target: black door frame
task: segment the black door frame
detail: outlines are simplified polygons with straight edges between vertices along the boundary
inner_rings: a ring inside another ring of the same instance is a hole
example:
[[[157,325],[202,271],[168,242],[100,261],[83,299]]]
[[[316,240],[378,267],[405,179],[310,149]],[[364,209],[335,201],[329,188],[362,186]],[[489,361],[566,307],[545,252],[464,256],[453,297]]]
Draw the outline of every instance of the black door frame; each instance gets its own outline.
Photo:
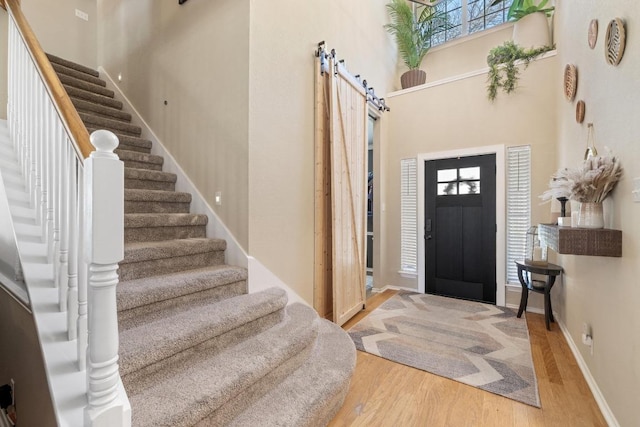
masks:
[[[506,168],[505,163],[506,149],[505,145],[492,145],[446,151],[417,154],[417,207],[418,213],[417,224],[418,234],[417,239],[418,249],[418,269],[417,288],[419,293],[425,293],[425,259],[424,228],[425,224],[424,217],[424,183],[425,161],[458,157],[464,157],[487,154],[496,154],[496,222],[498,226],[496,237],[496,306],[505,306],[506,302],[506,194]]]

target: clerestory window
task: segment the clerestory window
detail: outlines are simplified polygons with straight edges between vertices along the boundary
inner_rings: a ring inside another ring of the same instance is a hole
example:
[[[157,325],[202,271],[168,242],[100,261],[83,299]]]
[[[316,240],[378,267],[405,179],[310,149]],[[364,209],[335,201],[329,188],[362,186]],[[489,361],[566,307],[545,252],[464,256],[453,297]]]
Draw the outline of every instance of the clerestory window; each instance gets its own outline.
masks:
[[[450,25],[442,31],[434,33],[431,39],[431,46],[435,46],[458,37],[476,33],[496,26],[501,24],[507,22],[507,14],[513,0],[505,0],[491,7],[492,0],[444,0],[436,6],[437,10],[446,14]]]

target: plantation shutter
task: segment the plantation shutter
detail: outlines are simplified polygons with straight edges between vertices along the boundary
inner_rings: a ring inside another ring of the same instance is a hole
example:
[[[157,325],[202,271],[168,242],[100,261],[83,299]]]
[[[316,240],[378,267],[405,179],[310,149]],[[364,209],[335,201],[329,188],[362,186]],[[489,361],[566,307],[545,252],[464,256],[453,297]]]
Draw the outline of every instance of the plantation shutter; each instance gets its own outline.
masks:
[[[402,159],[401,164],[401,264],[400,268],[402,272],[417,272],[417,161],[414,157],[413,159]]]
[[[531,153],[530,146],[508,147],[507,152],[507,266],[507,283],[518,284],[517,268],[514,261],[525,257],[526,234],[531,222]]]

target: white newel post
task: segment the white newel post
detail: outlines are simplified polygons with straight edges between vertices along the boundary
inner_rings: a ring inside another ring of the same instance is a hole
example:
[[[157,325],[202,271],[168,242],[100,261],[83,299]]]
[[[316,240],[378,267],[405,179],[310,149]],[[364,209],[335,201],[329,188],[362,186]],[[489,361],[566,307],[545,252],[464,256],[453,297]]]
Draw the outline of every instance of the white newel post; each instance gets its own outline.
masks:
[[[97,148],[84,163],[85,184],[84,189],[85,214],[84,247],[86,259],[89,266],[88,289],[88,358],[87,363],[88,385],[88,406],[85,412],[85,425],[110,427],[130,425],[130,407],[122,386],[119,373],[118,356],[119,339],[118,334],[116,296],[118,262],[124,258],[124,165],[112,151],[118,146],[118,138],[112,133],[105,130],[98,130],[91,135],[91,142]]]

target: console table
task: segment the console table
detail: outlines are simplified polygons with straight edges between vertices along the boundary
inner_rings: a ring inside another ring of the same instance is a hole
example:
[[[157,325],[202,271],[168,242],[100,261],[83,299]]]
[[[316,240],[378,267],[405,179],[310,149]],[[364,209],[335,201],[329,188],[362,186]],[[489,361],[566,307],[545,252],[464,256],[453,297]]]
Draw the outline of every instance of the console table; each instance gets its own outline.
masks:
[[[551,263],[547,263],[543,265],[530,263],[522,260],[515,260],[518,270],[518,277],[522,287],[522,291],[521,300],[517,316],[519,318],[526,309],[528,301],[528,295],[529,291],[544,294],[544,306],[546,329],[550,331],[550,321],[554,322],[553,314],[551,304],[550,292],[555,282],[557,276],[561,274],[563,270],[560,266]],[[546,276],[546,281],[533,280],[527,273],[532,273]]]

